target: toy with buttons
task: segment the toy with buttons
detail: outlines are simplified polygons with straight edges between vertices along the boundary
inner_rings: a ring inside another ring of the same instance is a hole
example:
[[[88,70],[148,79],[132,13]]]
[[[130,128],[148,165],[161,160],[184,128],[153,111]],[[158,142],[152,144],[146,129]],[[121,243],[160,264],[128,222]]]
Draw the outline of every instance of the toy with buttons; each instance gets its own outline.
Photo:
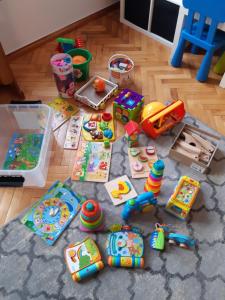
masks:
[[[148,177],[144,187],[144,189],[146,192],[151,191],[153,192],[155,196],[158,196],[162,182],[162,179],[164,171],[165,165],[163,161],[164,160],[157,160],[153,165],[150,172],[149,177]]]
[[[92,232],[101,231],[104,229],[103,218],[103,212],[99,204],[99,203],[94,200],[88,200],[84,202],[81,208],[80,219],[80,230],[86,232]]]

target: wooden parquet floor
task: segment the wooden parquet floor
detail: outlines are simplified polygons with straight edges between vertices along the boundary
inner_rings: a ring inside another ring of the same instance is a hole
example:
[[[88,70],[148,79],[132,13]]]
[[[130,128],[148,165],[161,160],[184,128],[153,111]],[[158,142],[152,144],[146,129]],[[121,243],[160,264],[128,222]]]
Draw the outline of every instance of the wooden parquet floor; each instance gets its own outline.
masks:
[[[96,73],[108,78],[107,62],[110,56],[115,53],[124,53],[131,57],[135,63],[135,69],[133,83],[130,87],[145,96],[146,103],[157,99],[163,102],[169,99],[181,99],[185,102],[186,110],[191,114],[223,134],[225,134],[225,90],[218,88],[220,77],[211,72],[208,82],[203,84],[196,81],[195,76],[202,57],[189,54],[185,54],[183,67],[179,69],[172,68],[168,63],[170,55],[170,49],[162,45],[148,37],[127,27],[119,22],[119,10],[114,10],[102,17],[98,18],[67,34],[64,36],[73,38],[80,36],[85,40],[86,46],[94,56],[90,67],[91,75]],[[63,151],[62,144],[66,128],[64,126],[56,132],[46,187],[44,189],[30,188],[0,188],[0,224],[2,225],[14,218],[38,199],[56,179],[63,180],[69,176],[73,163],[74,151]],[[47,101],[54,99],[57,95],[57,91],[52,76],[51,69],[49,63],[50,56],[55,53],[56,42],[53,40],[13,60],[11,65],[18,82],[25,94],[27,99],[40,99]],[[118,125],[117,128],[118,135],[122,134],[122,126]]]

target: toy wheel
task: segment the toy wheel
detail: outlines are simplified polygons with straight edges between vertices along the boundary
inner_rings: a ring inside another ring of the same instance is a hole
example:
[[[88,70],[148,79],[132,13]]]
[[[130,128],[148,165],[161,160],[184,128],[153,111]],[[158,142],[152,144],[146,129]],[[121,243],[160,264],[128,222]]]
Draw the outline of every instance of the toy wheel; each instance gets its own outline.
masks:
[[[179,246],[184,249],[188,249],[188,246],[186,244],[182,243],[180,243]]]
[[[131,230],[132,227],[128,225],[123,225],[122,230]]]
[[[170,245],[175,245],[176,243],[174,240],[170,239],[168,240],[170,241],[168,241]]]

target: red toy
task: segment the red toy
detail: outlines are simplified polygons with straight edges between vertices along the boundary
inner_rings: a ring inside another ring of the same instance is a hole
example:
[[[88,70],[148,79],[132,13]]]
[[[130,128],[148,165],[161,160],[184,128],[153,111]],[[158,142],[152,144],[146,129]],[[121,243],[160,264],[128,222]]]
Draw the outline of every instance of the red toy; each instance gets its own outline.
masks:
[[[94,81],[93,87],[94,86],[96,92],[104,92],[105,90],[105,81],[102,79],[98,78],[97,77]]]
[[[140,132],[139,125],[135,121],[131,120],[124,126],[126,132],[125,137],[128,142],[128,146],[130,147],[134,147],[138,146],[138,135]]]
[[[173,127],[174,125],[182,120],[185,114],[185,111],[184,104],[181,100],[177,100],[172,102],[167,105],[165,105],[159,102],[152,102],[145,106],[142,112],[141,121],[141,126],[143,131],[148,135],[153,138],[155,138],[162,134],[164,132]]]
[[[62,38],[60,37],[55,40],[59,43],[58,44],[56,50],[57,51],[61,53],[65,53],[70,50],[76,48],[84,48],[84,41],[80,38],[73,39],[67,38]]]

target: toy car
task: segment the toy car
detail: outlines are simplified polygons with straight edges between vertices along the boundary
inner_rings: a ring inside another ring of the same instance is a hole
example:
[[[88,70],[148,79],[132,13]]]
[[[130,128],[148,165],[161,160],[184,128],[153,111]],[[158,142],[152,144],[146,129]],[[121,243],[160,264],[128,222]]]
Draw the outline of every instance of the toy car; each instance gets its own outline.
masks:
[[[182,248],[188,249],[189,248],[194,247],[196,243],[194,239],[193,239],[188,236],[182,234],[176,233],[169,233],[167,237],[169,244],[174,245],[178,245]]]

